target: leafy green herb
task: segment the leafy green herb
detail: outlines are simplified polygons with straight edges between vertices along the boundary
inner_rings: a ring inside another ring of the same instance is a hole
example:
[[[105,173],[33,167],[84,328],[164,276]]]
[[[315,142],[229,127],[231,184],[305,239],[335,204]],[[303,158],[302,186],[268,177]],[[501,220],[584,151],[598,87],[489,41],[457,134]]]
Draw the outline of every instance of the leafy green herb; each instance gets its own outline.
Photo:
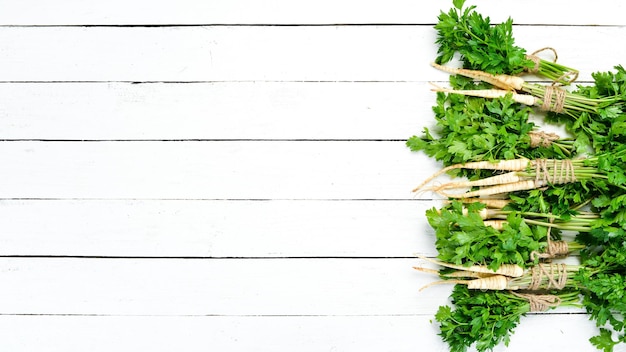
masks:
[[[528,105],[540,107],[541,110],[548,111],[545,121],[563,123],[569,131],[579,136],[575,143],[576,149],[584,151],[588,149],[596,153],[609,151],[611,147],[620,146],[626,141],[626,114],[623,109],[626,102],[626,71],[620,66],[616,66],[618,73],[595,73],[596,83],[595,88],[579,87],[579,91],[571,92],[558,87],[529,83],[520,77],[500,74],[495,75],[481,71],[455,68],[435,65],[439,69],[454,75],[461,75],[488,83],[500,89],[449,89],[437,87],[435,91],[478,97],[495,98],[510,94],[514,101]]]
[[[442,11],[435,26],[438,36],[436,42],[438,49],[437,63],[442,64],[452,60],[455,54],[459,53],[465,68],[481,70],[491,73],[517,74],[535,68],[535,62],[526,55],[526,50],[515,45],[513,34],[513,22],[511,18],[500,24],[492,24],[489,17],[485,17],[475,11],[476,5],[463,9],[464,1],[454,1],[454,7],[446,13]],[[538,63],[537,74],[541,75],[559,83],[568,84],[573,76],[577,75],[577,71],[559,64],[541,59]]]
[[[440,271],[441,277],[456,284],[451,297],[455,306],[454,310],[445,306],[440,308],[436,316],[437,321],[441,323],[441,335],[453,351],[463,351],[474,343],[479,351],[490,349],[501,342],[508,343],[508,337],[523,315],[531,308],[525,304],[529,297],[524,294],[547,293],[560,296],[561,304],[579,306],[579,296],[583,296],[582,305],[600,329],[600,333],[590,340],[594,345],[609,351],[617,344],[626,341],[626,242],[623,238],[609,242],[600,247],[589,247],[582,251],[582,260],[580,265],[570,265],[552,264],[545,266],[541,264],[531,267],[515,277],[507,277],[493,274],[486,276],[470,276],[467,271],[452,271],[446,268]],[[505,286],[492,285],[497,278],[505,280]],[[617,340],[613,340],[609,328],[617,334]],[[505,329],[498,321],[508,322]],[[468,281],[458,279],[463,277],[473,277]],[[540,308],[545,309],[551,305]]]
[[[541,60],[515,45],[512,18],[497,25],[475,11],[475,6],[464,7],[465,0],[453,0],[453,9],[440,14],[436,25],[438,53],[434,66],[450,74],[451,89],[436,87],[438,101],[433,108],[436,126],[410,138],[405,144],[414,151],[422,151],[447,166],[414,190],[430,190],[450,199],[458,199],[438,210],[433,208],[426,212],[427,220],[435,231],[438,260],[426,259],[447,268],[438,272],[431,269],[415,268],[421,271],[438,273],[445,283],[456,283],[451,296],[455,307],[441,306],[435,317],[440,324],[441,335],[453,351],[465,351],[472,345],[479,351],[489,350],[501,343],[508,344],[513,330],[535,303],[518,290],[556,294],[562,305],[583,306],[599,328],[599,334],[589,340],[594,346],[607,352],[626,340],[626,69],[617,65],[614,72],[595,72],[593,85],[578,86],[574,92],[555,87],[525,82],[518,74],[529,70],[561,84],[570,84],[578,72],[562,65]],[[560,239],[561,230],[578,232],[570,249],[580,251],[581,265],[543,264],[534,254],[545,251],[549,240]],[[538,143],[533,139],[538,126],[528,120],[533,107],[541,108],[547,122],[562,124],[575,139],[550,138],[550,143]],[[506,194],[510,200],[504,209],[491,209],[471,199]],[[470,179],[424,187],[431,181],[445,172]],[[452,60],[458,55],[465,69],[457,69],[439,65]],[[485,218],[504,222],[503,228],[498,227]],[[453,193],[460,189],[470,189],[464,193]],[[592,211],[579,211],[586,206]],[[577,154],[587,156],[573,158]]]
[[[413,136],[407,140],[406,145],[413,151],[421,151],[441,162],[446,166],[473,161],[492,161],[504,159],[511,159],[521,156],[531,159],[544,158],[569,158],[573,152],[573,140],[561,139],[554,135],[550,141],[543,140],[537,126],[529,120],[532,110],[514,102],[509,96],[492,100],[481,98],[467,97],[456,94],[447,94],[439,92],[437,96],[437,104],[433,108],[436,125],[432,132],[426,127],[420,136]],[[467,78],[460,76],[451,76],[450,81],[452,86],[459,89],[472,89],[480,87]],[[463,170],[457,169],[455,175],[475,178],[491,174],[489,173]],[[544,143],[536,143],[537,138]]]
[[[496,270],[503,264],[516,264],[523,267],[531,261],[530,256],[533,251],[542,251],[546,245],[547,227],[535,227],[534,231],[520,217],[512,213],[507,217],[507,225],[503,231],[485,225],[479,211],[485,207],[479,203],[472,203],[465,207],[459,202],[453,202],[442,209],[430,209],[426,213],[429,224],[434,228],[436,236],[436,246],[439,259],[445,262],[462,265],[488,264],[489,269]]]
[[[471,169],[504,170],[509,171],[504,174],[467,181],[450,182],[427,188],[442,196],[458,199],[496,195],[512,195],[517,197],[513,200],[519,200],[525,198],[524,191],[532,199],[532,203],[526,202],[526,206],[541,207],[537,210],[516,209],[526,211],[554,212],[554,208],[548,206],[547,197],[551,197],[552,204],[566,204],[567,208],[557,208],[559,216],[566,213],[568,209],[578,204],[587,202],[593,197],[610,192],[615,196],[620,196],[626,192],[626,145],[609,152],[584,158],[564,160],[555,160],[543,159],[532,161],[525,158],[512,160],[504,160],[492,163],[478,162],[453,165],[441,170],[426,180],[426,183],[431,181],[444,171],[459,168]],[[471,187],[479,188],[462,193],[454,193],[454,190],[463,190]],[[415,191],[424,189],[424,181]],[[566,187],[570,184],[579,184],[573,187]],[[546,186],[549,191],[543,192]],[[566,191],[560,187],[565,187]],[[577,192],[568,192],[573,190]]]
[[[615,341],[613,340],[611,331],[602,327],[600,330],[600,334],[591,338],[590,341],[593,345],[599,349],[603,350],[605,352],[612,352],[614,346],[618,344],[621,341]]]
[[[626,143],[626,115],[623,111],[624,102],[626,102],[626,71],[620,64],[614,67],[615,71],[597,72],[592,74],[594,85],[580,85],[572,93],[590,100],[604,100],[605,102],[600,105],[593,111],[566,112],[562,113],[549,112],[544,119],[549,122],[563,124],[568,132],[578,137],[577,145],[584,147],[590,146],[592,151],[597,153],[609,151]]]
[[[438,257],[441,261],[458,265],[487,265],[491,270],[496,270],[503,264],[515,264],[523,267],[536,264],[538,257],[533,258],[533,252],[536,254],[545,252],[548,245],[548,234],[551,240],[560,240],[560,231],[573,231],[590,232],[594,230],[595,222],[600,220],[598,214],[570,212],[561,216],[551,214],[520,212],[502,209],[488,209],[480,202],[473,202],[466,205],[458,201],[453,201],[440,209],[433,208],[426,211],[427,220],[435,232]],[[485,223],[491,219],[506,220],[500,230]],[[585,248],[579,243],[570,239],[567,246],[571,252]]]
[[[447,306],[441,306],[435,317],[440,326],[440,336],[450,346],[450,350],[454,352],[464,352],[473,345],[479,351],[488,351],[500,344],[509,345],[511,335],[519,324],[522,317],[530,311],[530,305],[527,300],[507,291],[490,291],[470,290],[462,285],[455,285],[451,295],[454,308]],[[578,293],[569,291],[555,293],[561,299],[560,306],[577,306]]]

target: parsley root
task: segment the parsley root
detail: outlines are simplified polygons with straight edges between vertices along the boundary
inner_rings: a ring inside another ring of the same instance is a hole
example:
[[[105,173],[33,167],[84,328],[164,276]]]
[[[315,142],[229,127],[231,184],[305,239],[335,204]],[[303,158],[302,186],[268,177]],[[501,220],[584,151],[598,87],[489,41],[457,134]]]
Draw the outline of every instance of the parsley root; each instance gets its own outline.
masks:
[[[512,160],[503,160],[495,162],[486,161],[474,162],[452,165],[444,168],[429,177],[412,191],[416,192],[433,179],[452,170],[461,168],[479,170],[515,171],[521,171],[526,169],[530,165],[531,161],[527,159],[516,159]]]
[[[502,275],[510,277],[518,277],[523,275],[524,270],[521,266],[513,264],[505,264],[501,265],[498,269],[494,270],[486,266],[480,265],[473,265],[467,266],[457,265],[436,260],[424,257],[419,257],[422,259],[431,263],[446,267],[447,268],[477,273],[483,274],[498,275]]]
[[[626,178],[624,174],[624,166],[626,166],[626,147],[621,150],[597,156],[580,159],[558,160],[552,159],[548,160],[542,159],[532,161],[525,159],[503,160],[495,163],[485,162],[480,162],[452,165],[441,170],[428,178],[413,191],[418,190],[425,184],[445,172],[457,168],[500,170],[513,170],[512,172],[485,178],[470,181],[452,182],[429,188],[442,196],[453,198],[468,198],[511,193],[535,189],[550,185],[557,185],[576,182],[586,182],[590,183],[601,182],[602,188],[608,183],[614,186],[625,188]],[[484,187],[475,190],[459,194],[444,192],[444,190],[464,188],[469,187]]]
[[[613,72],[592,72],[593,84],[564,89],[578,77],[578,71],[556,63],[557,51],[547,47],[530,54],[514,45],[512,19],[496,25],[475,11],[475,6],[464,7],[465,0],[453,0],[454,7],[447,13],[441,12],[436,25],[438,52],[433,67],[449,74],[450,89],[433,84],[438,102],[432,108],[437,126],[408,139],[406,145],[413,151],[421,151],[443,164],[443,168],[419,184],[413,191],[431,191],[446,198],[443,208],[426,210],[426,217],[436,236],[437,259],[422,258],[443,268],[437,270],[415,266],[418,271],[438,275],[440,279],[421,288],[444,284],[454,284],[451,297],[454,308],[442,305],[436,315],[442,338],[454,352],[466,351],[472,344],[480,352],[490,350],[501,342],[508,344],[510,335],[525,313],[546,310],[559,305],[584,307],[599,328],[599,334],[589,340],[595,346],[608,352],[619,343],[626,343],[626,175],[626,70],[619,64]],[[544,132],[533,121],[538,113],[543,115],[543,122],[557,122],[572,138]],[[548,78],[554,84],[546,85],[528,82],[519,75],[525,72]],[[551,259],[564,257],[573,253],[578,254],[580,265],[568,265]],[[545,61],[536,55],[543,50],[552,50],[554,62]],[[439,182],[435,179],[444,174],[465,179]],[[443,65],[455,58],[460,58],[462,67]]]
[[[508,343],[513,330],[527,313],[537,311],[545,311],[558,306],[579,307],[579,296],[577,291],[562,291],[554,292],[550,295],[521,294],[507,291],[471,290],[464,285],[455,285],[451,294],[452,306],[441,306],[435,316],[440,328],[439,336],[450,346],[450,350],[456,352],[467,351],[473,344],[478,352],[490,351],[500,343]]]
[[[487,83],[506,91],[510,91],[523,90],[526,81],[520,77],[503,74],[493,74],[482,71],[459,68],[455,68],[447,66],[440,65],[436,63],[431,63],[431,65],[441,71],[443,71],[453,75],[460,75]]]
[[[509,95],[514,102],[530,106],[540,105],[540,101],[535,97],[531,95],[521,94],[516,93],[509,90],[493,89],[460,90],[445,88],[434,85],[435,87],[431,91],[455,94],[492,99],[501,98]]]
[[[617,102],[620,98],[614,97],[592,98],[569,92],[561,88],[554,86],[545,86],[538,84],[527,83],[523,78],[504,74],[500,74],[496,75],[476,70],[471,70],[444,66],[433,63],[433,67],[450,74],[461,75],[484,82],[507,91],[520,91],[528,93],[537,98],[534,99],[528,98],[522,98],[525,102],[526,105],[537,105],[541,106],[543,110],[568,113],[575,117],[575,112],[581,112],[598,113],[601,107]],[[496,97],[501,97],[501,94],[491,93]],[[459,94],[464,94],[460,91],[455,91]],[[475,92],[471,94],[480,94]],[[463,91],[467,93],[472,92]]]
[[[465,68],[476,69],[498,74],[502,73],[514,75],[526,72],[530,72],[547,78],[560,84],[566,85],[577,79],[578,71],[560,64],[556,63],[556,52],[554,62],[547,61],[535,55],[538,51],[529,55],[525,49],[514,45],[513,28],[513,21],[510,17],[504,23],[492,24],[489,17],[484,17],[475,10],[476,6],[464,7],[464,0],[455,0],[453,8],[447,13],[441,12],[436,25],[437,35],[438,54],[436,61],[439,65],[448,62],[454,58],[455,54],[459,54]]]

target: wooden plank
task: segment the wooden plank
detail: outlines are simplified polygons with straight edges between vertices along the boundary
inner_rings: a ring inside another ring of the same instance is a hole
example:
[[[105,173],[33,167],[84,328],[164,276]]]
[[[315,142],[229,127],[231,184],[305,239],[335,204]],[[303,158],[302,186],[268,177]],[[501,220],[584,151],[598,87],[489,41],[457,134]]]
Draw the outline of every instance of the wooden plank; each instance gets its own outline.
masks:
[[[425,209],[438,206],[438,202],[416,201],[157,201],[8,200],[0,201],[0,214],[4,221],[0,221],[0,255],[63,256],[168,257],[408,257],[416,253],[434,257],[434,235],[424,216]]]
[[[435,97],[427,83],[390,82],[220,82],[187,84],[73,83],[40,84],[36,83],[0,83],[0,96],[4,97],[0,109],[0,129],[3,139],[90,140],[175,139],[404,139],[421,131],[424,124],[432,120],[431,110]]]
[[[107,316],[0,316],[0,335],[3,345],[7,350],[80,352],[88,350],[94,352],[117,351],[121,352],[186,350],[190,352],[211,350],[230,351],[288,351],[297,346],[298,351],[444,351],[449,349],[437,336],[437,327],[429,321],[433,317],[421,315],[417,316],[335,316],[311,317],[289,316],[274,317],[268,316],[230,317],[219,316],[199,317],[169,317],[145,316],[129,317]],[[499,345],[493,352],[511,352],[537,350],[597,351],[587,340],[597,332],[594,324],[583,314],[560,315],[543,315],[526,316],[515,331],[508,348]]]
[[[0,258],[0,339],[7,350],[229,350],[446,350],[430,321],[439,304],[446,303],[450,287],[440,286],[418,293],[418,289],[436,278],[412,270],[421,260],[384,257],[432,253],[432,238],[418,237],[425,224],[422,207],[433,202],[412,202],[409,190],[436,167],[435,163],[407,150],[400,140],[420,130],[408,127],[409,114],[427,110],[434,100],[413,101],[410,91],[447,77],[427,66],[434,56],[433,10],[442,4],[406,2],[320,2],[305,4],[235,0],[225,5],[197,0],[100,2],[62,0],[51,5],[0,0],[0,80],[10,92],[24,82],[23,91],[6,94],[0,110],[0,129],[5,139],[91,139],[97,142],[0,141],[3,183],[0,187],[0,255],[17,256]],[[619,62],[626,49],[608,44],[608,40],[623,37],[626,27],[516,26],[517,43],[532,50],[547,45],[557,47],[561,61],[582,70],[581,80],[589,80],[591,71],[607,69]],[[597,331],[583,314],[533,315],[516,330],[511,350],[546,349],[586,350],[588,337]],[[613,0],[609,12],[602,1],[590,7],[584,2],[524,3],[541,11],[520,10],[521,23],[622,24],[620,4]],[[417,12],[427,25],[319,26],[273,26],[284,21],[306,23],[415,23]],[[127,24],[247,23],[268,23],[271,26],[123,26]],[[514,3],[488,4],[484,11],[508,15]],[[225,255],[233,258],[104,258],[99,256],[210,257]],[[290,119],[290,114],[309,119],[320,114],[329,115],[313,125]],[[243,141],[157,141],[162,139],[247,139]],[[379,109],[364,121],[357,119],[367,106]],[[361,92],[350,87],[353,81],[369,82]],[[149,142],[118,142],[114,139],[156,139]],[[344,139],[344,141],[291,141],[291,139]],[[353,141],[360,139],[398,139],[398,141]],[[285,133],[272,131],[291,122]],[[84,27],[83,24],[107,24],[111,27]],[[322,258],[281,258],[285,256],[313,256]]]
[[[438,2],[419,2],[404,0],[379,1],[333,0],[304,1],[272,0],[261,2],[250,0],[232,0],[227,2],[192,0],[161,0],[157,1],[137,0],[130,1],[112,0],[105,3],[96,1],[65,0],[52,3],[43,3],[32,0],[1,0],[0,25],[75,25],[174,24],[321,24],[350,23],[433,23],[440,10],[448,10],[452,5],[452,1]],[[516,23],[533,24],[624,24],[620,15],[624,9],[623,2],[616,0],[599,0],[589,7],[587,2],[558,0],[548,2],[536,0],[525,1],[522,10],[515,0],[506,0],[497,2],[468,1],[468,4],[477,4],[481,13],[490,16],[496,21],[502,21],[511,15]]]
[[[0,162],[3,166],[3,181],[0,185],[0,198],[29,198],[144,199],[413,199],[411,189],[437,167],[435,162],[420,153],[412,153],[403,142],[359,141],[299,142],[275,141],[167,142],[48,142],[25,141],[0,144]]]
[[[416,259],[160,259],[0,258],[0,279],[3,283],[3,289],[0,293],[0,314],[81,315],[158,315],[179,316],[183,315],[274,316],[297,315],[378,315],[434,314],[438,306],[445,303],[451,287],[440,285],[419,293],[419,288],[438,278],[413,270],[411,266],[424,264]]]
[[[203,27],[0,27],[0,46],[3,50],[0,60],[0,81],[264,81],[412,81],[421,82],[447,80],[447,75],[437,71],[429,66],[436,56],[434,29],[429,26],[211,26]],[[569,27],[565,32],[561,27],[547,26],[522,26],[515,28],[517,43],[531,51],[546,46],[557,47],[560,61],[581,71],[580,80],[589,80],[593,71],[610,69],[626,55],[626,47],[609,45],[611,38],[625,37],[626,27]]]

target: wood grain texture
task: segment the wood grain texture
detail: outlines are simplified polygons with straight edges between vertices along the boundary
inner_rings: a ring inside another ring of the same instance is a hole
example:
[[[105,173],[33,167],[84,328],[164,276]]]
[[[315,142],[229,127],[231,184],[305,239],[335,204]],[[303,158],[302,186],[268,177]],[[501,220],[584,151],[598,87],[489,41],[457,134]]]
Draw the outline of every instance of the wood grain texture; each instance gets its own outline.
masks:
[[[406,26],[402,25],[373,26],[259,26],[125,27],[3,27],[0,33],[0,81],[10,82],[105,81],[143,82],[147,81],[172,82],[241,81],[380,81],[423,82],[447,80],[447,74],[441,73],[429,66],[436,56],[435,32],[431,25]],[[524,26],[515,28],[516,43],[531,51],[550,45],[557,48],[560,62],[581,71],[580,81],[591,80],[591,72],[608,70],[620,62],[619,58],[626,57],[626,48],[611,45],[612,39],[626,36],[626,27],[567,27],[567,31],[557,26]]]
[[[377,1],[333,0],[306,1],[272,0],[260,2],[252,0],[232,0],[227,2],[195,0],[160,0],[156,1],[140,0],[112,0],[105,3],[97,1],[66,0],[49,3],[32,0],[1,0],[0,6],[3,10],[0,14],[0,24],[7,25],[122,25],[217,24],[351,24],[374,23],[394,24],[401,23],[434,23],[440,10],[448,10],[452,5],[451,1],[418,2],[406,0]],[[602,0],[594,2],[594,7],[584,2],[560,0],[553,1],[527,0],[521,7],[518,1],[504,0],[499,2],[467,1],[467,5],[476,4],[481,12],[492,17],[494,21],[504,21],[511,15],[518,24],[607,25],[623,24],[622,14],[625,6],[620,0]]]
[[[172,257],[258,257],[410,257],[415,254],[435,256],[433,230],[420,220],[427,208],[438,206],[438,202],[421,201],[277,200],[253,201],[169,200],[5,200],[0,202],[0,214],[4,221],[0,221],[0,255],[61,256]],[[390,218],[395,224],[390,228]]]
[[[434,23],[440,9],[448,9],[452,2],[322,0],[314,2],[232,0],[227,2],[192,0],[31,1],[0,0],[0,224],[0,349],[11,351],[154,351],[447,351],[431,321],[439,305],[448,303],[449,286],[436,286],[420,292],[418,288],[437,279],[412,270],[413,265],[427,265],[413,254],[435,256],[433,234],[423,214],[427,208],[440,205],[425,193],[416,200],[409,190],[440,166],[421,154],[408,152],[403,140],[432,124],[430,81],[445,82],[448,76],[429,67],[436,54]],[[626,55],[624,47],[611,44],[626,36],[620,0],[528,2],[471,2],[496,22],[512,16],[517,44],[531,51],[548,45],[557,48],[560,62],[581,70],[581,83],[589,82],[592,72],[610,69]],[[527,316],[516,330],[508,350],[501,346],[495,351],[559,350],[594,351],[587,340],[598,331],[580,309],[559,310]]]
[[[161,352],[176,350],[183,350],[191,352],[213,349],[228,351],[253,351],[268,352],[293,350],[295,345],[299,351],[392,351],[396,352],[421,351],[448,351],[447,347],[440,342],[429,316],[288,316],[203,316],[199,317],[179,316],[10,316],[0,316],[0,334],[4,347],[10,350],[31,351],[40,350],[42,345],[48,350],[71,352],[81,352],[87,350],[95,352],[115,351],[132,352],[139,350]],[[554,315],[542,314],[525,316],[512,338],[509,347],[499,346],[493,352],[515,352],[532,350],[570,350],[582,352],[597,351],[591,345],[580,342],[590,337],[595,329],[592,323],[583,314]]]
[[[348,315],[397,315],[434,314],[439,304],[445,304],[449,287],[439,286],[423,292],[417,290],[437,278],[414,271],[411,266],[426,264],[417,259],[210,259],[116,259],[95,258],[91,259],[59,258],[0,258],[0,278],[6,286],[0,293],[0,310],[3,314],[86,315],[144,315],[199,316],[208,315],[245,316],[285,316],[296,315],[319,316]]]
[[[4,97],[0,110],[0,129],[2,139],[73,140],[106,140],[253,139],[307,139],[316,140],[349,139],[388,139],[403,140],[418,132],[432,121],[431,105],[435,96],[427,82],[215,82],[180,84],[148,83],[139,84],[119,83],[61,83],[49,84],[27,83],[0,83],[0,96]]]
[[[4,166],[3,181],[0,185],[0,198],[111,199],[356,199],[413,199],[412,188],[434,168],[422,169],[420,165],[429,165],[426,157],[409,151],[402,142],[364,141],[341,141],[327,142],[305,141],[277,141],[165,142],[156,141],[140,142],[55,142],[21,141],[0,144],[0,163]]]

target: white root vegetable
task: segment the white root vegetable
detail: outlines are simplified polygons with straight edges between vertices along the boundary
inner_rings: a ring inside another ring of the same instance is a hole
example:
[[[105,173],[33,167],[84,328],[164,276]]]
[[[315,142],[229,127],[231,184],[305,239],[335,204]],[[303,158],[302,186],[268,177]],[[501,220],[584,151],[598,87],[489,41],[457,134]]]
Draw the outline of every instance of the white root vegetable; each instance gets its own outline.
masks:
[[[484,199],[476,199],[476,201],[478,201],[486,205],[488,208],[501,209],[503,208],[511,202],[510,199],[486,199],[482,198]]]
[[[413,269],[423,272],[436,275],[439,275],[439,271],[438,270],[414,266]]]
[[[477,212],[481,219],[487,219],[491,217],[494,213],[493,214],[493,209],[486,208],[482,208]],[[462,213],[465,217],[466,216],[470,213],[469,212],[468,208],[464,207],[462,209]],[[440,210],[436,210],[438,214],[442,214]]]
[[[502,89],[511,91],[516,90],[521,90],[524,86],[525,82],[523,78],[515,76],[506,75],[502,74],[498,75],[491,74],[481,71],[450,67],[439,65],[432,62],[432,66],[442,71],[455,75],[460,75],[485,82]]]
[[[436,88],[431,89],[432,91],[469,96],[492,99],[505,97],[508,94],[510,94],[513,101],[522,104],[529,106],[538,106],[542,104],[540,100],[532,95],[516,93],[508,90],[492,89],[468,90],[458,90],[440,87],[433,84]]]
[[[452,278],[483,278],[492,276],[495,274],[485,273],[481,273],[463,270],[458,270],[460,271],[455,271],[441,276]],[[438,270],[420,267],[413,267],[415,270],[427,273],[436,275],[440,275],[440,272]]]
[[[508,281],[509,283],[509,278],[505,276],[501,275],[494,275],[489,277],[476,279],[467,281],[467,285],[468,289],[493,290],[504,290],[509,288]]]
[[[461,168],[479,170],[477,169],[503,171],[525,171],[531,164],[531,160],[526,158],[518,158],[520,159],[502,160],[495,162],[487,161],[471,162],[460,164],[451,165],[443,168],[429,177],[413,190],[413,192],[417,192],[429,182],[441,175],[452,170]]]
[[[507,221],[505,220],[484,220],[483,222],[485,226],[489,226],[494,228],[495,229],[500,231],[504,229],[504,227],[507,223]]]
[[[487,186],[500,185],[509,183],[513,183],[522,181],[523,179],[516,171],[512,171],[507,173],[472,181],[465,181],[451,182],[441,185],[432,188],[432,190],[439,193],[443,190],[448,189],[461,188],[482,187]]]
[[[494,274],[488,273],[484,273],[474,272],[465,270],[458,270],[460,271],[455,271],[451,273],[446,274],[445,277],[456,278],[484,278],[494,276]]]
[[[512,201],[509,199],[485,198],[470,198],[468,199],[461,199],[459,200],[465,203],[479,203],[484,204],[487,208],[496,209],[502,209]],[[443,201],[447,204],[451,203],[451,201]]]
[[[449,268],[464,271],[469,271],[479,273],[495,275],[502,275],[510,277],[518,277],[523,276],[524,270],[521,266],[513,264],[503,264],[496,270],[489,269],[487,266],[476,265],[468,266],[469,267],[442,262],[437,260],[424,257],[418,256],[419,258],[432,263]]]
[[[481,219],[485,219],[489,218],[491,213],[489,209],[487,208],[483,208],[478,211],[478,213],[481,218]],[[469,214],[469,210],[465,207],[463,207],[462,209],[462,213],[465,217],[466,216]]]
[[[530,190],[540,188],[546,185],[546,182],[542,180],[536,180],[527,180],[511,183],[503,184],[495,186],[492,186],[473,191],[457,194],[452,194],[444,192],[437,192],[441,195],[450,198],[469,198],[493,195],[510,193],[519,191]]]
[[[460,280],[452,279],[436,281],[426,285],[420,288],[419,291],[421,291],[425,289],[435,285],[448,284],[460,284],[467,285],[468,289],[495,290],[518,289],[518,287],[509,286],[509,282],[510,278],[502,275],[492,275],[487,277],[482,277],[470,280]]]

